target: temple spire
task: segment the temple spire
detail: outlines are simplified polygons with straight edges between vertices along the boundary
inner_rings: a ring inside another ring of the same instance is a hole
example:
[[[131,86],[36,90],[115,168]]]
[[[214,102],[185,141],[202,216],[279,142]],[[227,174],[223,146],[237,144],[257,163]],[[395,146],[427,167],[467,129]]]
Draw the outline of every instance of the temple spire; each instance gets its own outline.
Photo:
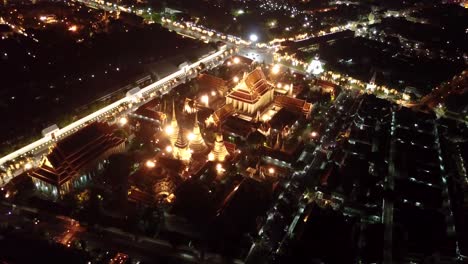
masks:
[[[191,154],[188,146],[188,142],[185,135],[184,134],[184,129],[179,129],[176,142],[175,141],[173,152],[174,158],[185,161],[189,161],[191,157]]]
[[[196,112],[195,115],[195,121],[193,130],[192,135],[189,146],[192,151],[197,154],[205,153],[206,154],[207,147],[201,134],[200,128],[198,122],[198,112]]]
[[[209,160],[223,162],[229,154],[224,143],[223,137],[221,132],[217,132],[216,134],[216,138],[214,144],[213,150],[210,152],[209,156]]]
[[[178,138],[179,131],[180,129],[176,118],[175,105],[173,100],[172,105],[172,117],[169,129],[167,132],[168,134],[172,145],[174,146]]]

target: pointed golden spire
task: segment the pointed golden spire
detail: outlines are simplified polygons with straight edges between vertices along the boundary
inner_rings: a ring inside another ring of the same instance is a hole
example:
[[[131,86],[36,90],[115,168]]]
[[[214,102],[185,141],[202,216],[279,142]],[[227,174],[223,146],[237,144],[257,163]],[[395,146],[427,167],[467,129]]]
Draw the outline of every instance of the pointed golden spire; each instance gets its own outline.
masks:
[[[192,139],[191,137],[190,142],[189,146],[191,150],[192,149],[194,153],[206,153],[207,147],[201,134],[200,129],[198,122],[198,112],[196,112],[195,115],[195,122],[192,134]]]

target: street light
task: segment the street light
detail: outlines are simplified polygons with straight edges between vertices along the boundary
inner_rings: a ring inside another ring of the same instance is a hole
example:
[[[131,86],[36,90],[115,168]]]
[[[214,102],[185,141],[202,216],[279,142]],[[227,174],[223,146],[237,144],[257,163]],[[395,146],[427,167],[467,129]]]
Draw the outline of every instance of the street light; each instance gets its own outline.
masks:
[[[258,36],[255,34],[251,34],[249,37],[250,41],[255,42],[259,41],[258,40]]]
[[[123,117],[119,119],[119,124],[122,126],[126,125],[128,123],[128,119],[125,117]]]
[[[145,164],[147,168],[154,168],[156,164],[155,163],[155,162],[151,160],[147,160]]]
[[[272,68],[271,72],[276,75],[277,74],[281,71],[280,70],[281,66],[279,64],[275,64]]]

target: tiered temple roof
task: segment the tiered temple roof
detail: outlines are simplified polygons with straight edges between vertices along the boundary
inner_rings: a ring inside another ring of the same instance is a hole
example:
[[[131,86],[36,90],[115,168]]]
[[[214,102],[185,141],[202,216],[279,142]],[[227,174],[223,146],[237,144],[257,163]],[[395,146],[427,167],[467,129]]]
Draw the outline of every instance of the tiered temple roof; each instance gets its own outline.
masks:
[[[222,79],[212,75],[208,74],[200,74],[198,77],[198,81],[200,86],[202,89],[206,89],[218,91],[224,94],[228,91],[227,90],[226,81]]]
[[[294,112],[301,113],[302,113],[307,116],[310,115],[312,108],[312,104],[307,102],[307,101],[287,96],[279,95],[275,97],[274,103],[279,106],[283,107]]]
[[[89,125],[70,136],[58,142],[50,154],[49,153],[40,167],[30,173],[30,176],[36,178],[53,185],[59,186],[74,177],[79,176],[82,171],[86,169],[97,160],[102,158],[109,150],[118,147],[124,143],[124,139],[115,136],[111,127],[105,123],[100,123],[96,122]]]
[[[217,110],[213,113],[213,120],[215,123],[217,125],[221,123],[227,118],[235,113],[236,111],[232,104],[225,104],[225,105]]]
[[[257,102],[260,98],[270,90],[274,87],[267,81],[265,76],[261,68],[257,68],[249,74],[246,74],[239,84],[237,84],[233,91],[226,96],[228,97],[237,100],[252,104]]]

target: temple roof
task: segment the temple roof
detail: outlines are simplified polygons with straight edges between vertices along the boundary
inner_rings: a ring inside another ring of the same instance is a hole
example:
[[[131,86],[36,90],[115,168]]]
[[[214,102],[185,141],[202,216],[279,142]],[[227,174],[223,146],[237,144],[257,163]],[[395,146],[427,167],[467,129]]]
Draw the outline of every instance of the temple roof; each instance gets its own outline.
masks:
[[[254,103],[259,100],[261,96],[262,96],[274,87],[268,83],[264,74],[260,67],[258,67],[253,71],[248,74],[246,74],[240,82],[234,88],[232,92],[228,94],[228,97],[239,100],[245,101],[250,103]]]
[[[89,164],[97,159],[108,150],[119,145],[124,142],[124,139],[117,137],[112,133],[113,129],[108,125],[104,123],[100,123],[96,122],[91,124],[72,135],[58,142],[50,154],[49,153],[41,166],[29,174],[34,177],[55,185],[59,185],[76,175]]]
[[[274,102],[275,104],[293,111],[297,112],[301,112],[305,114],[309,113],[312,109],[312,104],[307,102],[307,101],[288,96],[278,95],[277,97],[276,95]]]

